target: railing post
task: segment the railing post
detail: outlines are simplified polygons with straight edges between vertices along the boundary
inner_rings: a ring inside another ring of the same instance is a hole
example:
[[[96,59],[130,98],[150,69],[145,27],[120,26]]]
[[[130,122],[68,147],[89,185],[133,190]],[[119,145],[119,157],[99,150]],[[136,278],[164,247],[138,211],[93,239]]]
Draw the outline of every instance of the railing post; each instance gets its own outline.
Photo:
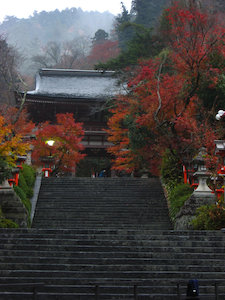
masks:
[[[134,285],[134,300],[138,300],[137,287],[137,285]]]
[[[177,283],[177,299],[180,300],[181,299],[180,288],[180,283]]]
[[[97,284],[95,287],[95,300],[99,300],[99,287]]]
[[[215,300],[216,300],[220,299],[218,297],[218,284],[219,283],[215,282]]]
[[[37,300],[38,298],[37,299],[38,292],[37,291],[37,287],[34,286],[33,291],[33,300]]]

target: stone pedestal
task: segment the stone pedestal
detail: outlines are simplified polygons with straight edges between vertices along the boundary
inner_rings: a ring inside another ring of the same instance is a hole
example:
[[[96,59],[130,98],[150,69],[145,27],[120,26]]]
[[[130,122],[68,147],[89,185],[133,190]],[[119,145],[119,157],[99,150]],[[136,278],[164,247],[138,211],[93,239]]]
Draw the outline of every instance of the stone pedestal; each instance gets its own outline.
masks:
[[[2,190],[6,191],[4,190],[11,190],[12,189],[7,179],[3,181],[0,185],[0,191]]]
[[[10,219],[15,222],[19,225],[19,227],[25,228],[28,227],[28,220],[29,218],[28,213],[26,209],[18,196],[17,196],[12,188],[5,188],[0,189],[0,206],[5,217],[5,218]]]
[[[177,215],[176,218],[174,229],[177,230],[189,230],[193,229],[191,224],[190,223],[194,217],[195,217],[197,208],[198,208],[204,205],[208,205],[215,204],[216,199],[214,194],[210,192],[194,192],[191,196],[185,203]]]

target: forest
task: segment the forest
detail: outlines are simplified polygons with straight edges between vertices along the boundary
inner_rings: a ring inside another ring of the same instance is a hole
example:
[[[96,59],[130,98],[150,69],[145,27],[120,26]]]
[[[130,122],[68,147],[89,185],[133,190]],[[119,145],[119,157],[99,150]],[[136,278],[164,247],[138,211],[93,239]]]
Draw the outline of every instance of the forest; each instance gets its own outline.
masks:
[[[19,19],[13,16],[8,16],[0,25],[0,36],[6,38],[8,44],[16,49],[21,56],[20,63],[20,71],[24,74],[34,74],[39,66],[32,61],[32,57],[45,54],[48,50],[51,44],[57,45],[62,51],[67,52],[63,48],[68,48],[67,44],[78,44],[76,47],[85,52],[89,51],[91,42],[91,38],[93,38],[95,33],[98,29],[103,29],[110,34],[115,16],[109,13],[89,12],[82,11],[80,8],[70,8],[61,11],[57,10],[50,12],[43,11],[39,13],[34,11],[33,15],[26,19]]]

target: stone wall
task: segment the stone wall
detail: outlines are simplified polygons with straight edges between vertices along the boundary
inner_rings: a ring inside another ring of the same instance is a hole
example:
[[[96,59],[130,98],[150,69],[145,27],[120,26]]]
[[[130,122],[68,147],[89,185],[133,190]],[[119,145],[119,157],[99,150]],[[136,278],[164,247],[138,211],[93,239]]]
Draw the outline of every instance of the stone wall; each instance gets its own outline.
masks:
[[[15,193],[13,189],[9,188],[7,189],[0,189],[0,206],[5,217],[5,218],[10,219],[15,222],[20,226],[18,227],[24,228],[28,227],[28,222],[29,218],[28,213],[26,209],[20,199]]]
[[[203,193],[199,192],[199,193],[194,192],[188,200],[187,199],[184,205],[179,212],[176,217],[176,219],[174,227],[175,230],[189,230],[193,229],[191,224],[190,224],[193,218],[195,217],[197,208],[198,208],[204,205],[210,205],[214,203],[215,203],[215,195],[211,193]]]

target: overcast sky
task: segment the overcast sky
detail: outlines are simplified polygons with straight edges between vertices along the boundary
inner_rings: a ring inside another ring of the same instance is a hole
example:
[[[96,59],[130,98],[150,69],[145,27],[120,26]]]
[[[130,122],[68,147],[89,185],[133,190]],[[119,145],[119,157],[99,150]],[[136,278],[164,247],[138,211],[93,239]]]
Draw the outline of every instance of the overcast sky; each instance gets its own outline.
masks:
[[[0,9],[0,22],[2,22],[6,16],[15,16],[19,18],[26,18],[32,15],[34,11],[40,12],[44,10],[47,11],[51,11],[57,9],[62,10],[66,8],[79,7],[83,10],[90,11],[97,11],[101,12],[108,11],[116,15],[121,12],[121,0],[5,0],[1,0]],[[127,9],[130,10],[132,0],[122,0]]]

